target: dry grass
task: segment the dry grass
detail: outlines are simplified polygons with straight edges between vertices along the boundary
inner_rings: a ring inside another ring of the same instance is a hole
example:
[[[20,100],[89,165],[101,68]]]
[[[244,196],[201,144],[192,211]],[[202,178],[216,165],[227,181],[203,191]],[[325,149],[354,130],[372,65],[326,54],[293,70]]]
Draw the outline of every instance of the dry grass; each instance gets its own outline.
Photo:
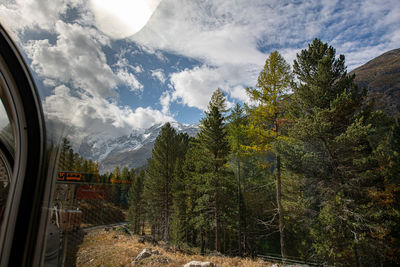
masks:
[[[214,263],[219,267],[242,266],[250,267],[267,266],[272,265],[262,261],[258,261],[246,258],[232,257],[211,257],[196,255],[187,255],[180,252],[169,252],[157,246],[153,247],[149,244],[142,244],[137,242],[137,236],[127,236],[113,230],[106,232],[103,230],[94,230],[86,235],[77,253],[76,263],[78,267],[101,266],[105,267],[130,266],[135,257],[144,249],[149,247],[162,253],[162,256],[153,256],[147,259],[143,260],[139,266],[181,266],[193,260],[204,261],[210,261]],[[172,259],[172,262],[166,263],[166,258]]]

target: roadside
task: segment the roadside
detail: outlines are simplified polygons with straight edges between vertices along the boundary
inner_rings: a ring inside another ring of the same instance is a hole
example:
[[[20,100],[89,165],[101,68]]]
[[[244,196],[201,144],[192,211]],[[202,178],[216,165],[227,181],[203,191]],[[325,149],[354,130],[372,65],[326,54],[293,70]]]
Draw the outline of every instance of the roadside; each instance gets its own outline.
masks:
[[[178,266],[182,266],[194,260],[198,261],[215,263],[219,267],[242,266],[250,267],[269,266],[273,264],[260,260],[255,260],[247,258],[216,256],[189,255],[172,248],[166,248],[164,243],[154,246],[149,243],[143,244],[139,242],[139,236],[131,235],[123,229],[127,229],[124,227],[108,227],[105,228],[85,230],[87,233],[84,237],[82,243],[79,247],[76,256],[76,266],[83,267],[106,266],[164,266],[169,267]],[[159,252],[154,255],[142,260],[133,265],[132,262],[146,247]]]

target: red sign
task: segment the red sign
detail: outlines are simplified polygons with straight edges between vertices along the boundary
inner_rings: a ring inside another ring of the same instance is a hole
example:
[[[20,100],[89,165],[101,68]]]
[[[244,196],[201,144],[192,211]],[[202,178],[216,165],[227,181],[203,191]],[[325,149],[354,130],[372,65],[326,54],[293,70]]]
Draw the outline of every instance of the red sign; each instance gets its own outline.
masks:
[[[59,172],[58,175],[57,180],[60,181],[80,181],[82,180],[82,176],[81,173],[75,172]]]
[[[83,185],[78,187],[76,195],[76,199],[106,199],[107,197],[107,188],[103,186],[93,185]]]

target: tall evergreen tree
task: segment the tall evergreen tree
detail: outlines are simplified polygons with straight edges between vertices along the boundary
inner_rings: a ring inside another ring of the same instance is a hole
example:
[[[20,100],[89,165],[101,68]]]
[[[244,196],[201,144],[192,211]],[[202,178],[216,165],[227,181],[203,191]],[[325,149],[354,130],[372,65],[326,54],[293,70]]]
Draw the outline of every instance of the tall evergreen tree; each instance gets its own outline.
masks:
[[[73,171],[77,172],[81,172],[83,159],[82,158],[78,153],[74,153],[74,158]]]
[[[66,171],[70,164],[69,163],[69,153],[72,149],[71,148],[70,142],[67,138],[63,138],[60,147],[58,166],[58,169],[62,171]]]
[[[130,208],[129,206],[128,218],[131,224],[132,231],[136,234],[140,234],[140,229],[143,224],[145,211],[144,208],[143,194],[144,188],[144,182],[145,172],[142,170],[133,180],[130,187],[128,196]]]
[[[290,87],[290,83],[292,79],[289,66],[281,55],[276,50],[270,54],[258,78],[258,82],[255,88],[248,88],[247,91],[252,101],[257,104],[248,108],[249,118],[249,134],[253,140],[253,145],[251,149],[257,152],[268,152],[273,153],[275,160],[274,166],[276,179],[276,198],[279,221],[279,225],[281,252],[282,257],[285,258],[286,254],[284,227],[284,221],[283,208],[281,202],[281,162],[279,153],[275,150],[273,145],[281,135],[280,126],[284,120],[285,113],[283,107],[287,104],[288,92]]]
[[[366,240],[374,226],[368,215],[369,191],[377,184],[382,184],[382,173],[374,171],[380,167],[373,153],[381,141],[371,142],[375,133],[381,133],[387,126],[384,117],[372,111],[370,106],[364,104],[365,91],[360,91],[354,83],[354,76],[347,75],[343,54],[336,58],[334,48],[323,43],[319,39],[315,39],[306,49],[301,51],[294,63],[294,72],[299,80],[293,87],[293,103],[295,107],[293,114],[293,126],[290,130],[291,139],[281,143],[279,149],[285,160],[286,166],[299,175],[303,175],[306,179],[304,188],[313,220],[311,232],[314,241],[313,247],[319,256],[333,263],[339,263],[353,265],[366,265],[365,258],[370,264],[372,259],[369,255],[374,251]]]
[[[168,243],[170,240],[171,210],[172,206],[172,186],[174,177],[173,175],[176,161],[178,154],[179,141],[175,129],[167,122],[162,128],[160,134],[156,139],[152,153],[152,157],[148,162],[148,168],[146,172],[147,177],[145,180],[145,196],[148,202],[149,208],[153,209],[151,216],[154,223],[159,221],[159,225],[152,224],[162,235],[162,239]]]
[[[230,149],[225,122],[224,112],[226,112],[225,96],[219,88],[212,95],[207,111],[205,112],[206,116],[201,121],[200,130],[198,137],[201,144],[210,154],[212,158],[211,165],[212,163],[212,173],[209,174],[210,182],[213,192],[210,201],[210,203],[214,210],[215,230],[215,251],[221,251],[220,243],[221,217],[222,213],[221,208],[222,204],[221,199],[222,190],[225,185],[223,183],[225,177],[222,177],[225,175],[223,166],[226,164]]]
[[[244,147],[247,143],[246,140],[246,136],[247,118],[242,107],[238,103],[230,114],[228,118],[228,131],[229,135],[228,136],[232,150],[234,160],[237,168],[236,172],[237,180],[237,202],[238,224],[238,254],[242,256],[242,249],[245,244],[246,237],[245,232],[243,237],[243,231],[246,227],[246,222],[242,192],[241,166],[241,162],[245,154]]]
[[[189,147],[189,136],[186,134],[180,134],[177,136],[179,140],[178,155],[174,171],[174,180],[172,185],[173,197],[173,212],[171,226],[171,231],[173,235],[174,243],[178,245],[184,242],[188,243],[189,219],[188,191],[189,183],[187,178],[189,177],[185,176],[184,169],[185,158],[187,151]]]
[[[207,174],[212,173],[212,158],[209,153],[201,145],[198,138],[191,141],[191,142],[184,161],[183,170],[185,184],[184,193],[177,189],[177,193],[186,197],[186,205],[185,205],[188,223],[185,228],[185,237],[190,245],[200,244],[201,253],[203,256],[205,252],[209,229],[213,229],[213,209],[210,205],[211,191]]]
[[[129,182],[131,178],[129,169],[126,166],[122,169],[120,183],[119,185],[120,189],[120,201],[122,205],[126,207],[128,203],[128,194],[130,186],[129,187]]]
[[[120,181],[121,177],[120,167],[117,165],[112,173],[110,177],[111,186],[110,187],[110,198],[111,202],[117,205],[121,204],[120,203],[120,195],[121,191],[120,188],[120,184],[118,184],[118,181]]]

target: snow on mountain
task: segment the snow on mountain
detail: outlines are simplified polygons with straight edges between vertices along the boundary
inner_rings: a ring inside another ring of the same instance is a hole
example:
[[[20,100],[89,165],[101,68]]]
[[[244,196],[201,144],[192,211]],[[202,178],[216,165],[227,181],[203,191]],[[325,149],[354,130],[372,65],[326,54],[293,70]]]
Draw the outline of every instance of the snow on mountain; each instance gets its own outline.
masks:
[[[93,136],[93,135],[85,137],[79,147],[79,154],[84,158],[100,162],[100,172],[102,173],[113,170],[117,164],[118,165],[123,167],[136,168],[144,165],[147,163],[147,159],[151,157],[151,153],[155,140],[162,128],[163,124],[157,124],[147,129],[133,130],[130,135],[121,136],[116,138],[104,139],[100,136]],[[195,136],[199,130],[199,126],[196,124],[188,125],[175,122],[170,122],[171,126],[179,133],[186,133],[190,136]]]

